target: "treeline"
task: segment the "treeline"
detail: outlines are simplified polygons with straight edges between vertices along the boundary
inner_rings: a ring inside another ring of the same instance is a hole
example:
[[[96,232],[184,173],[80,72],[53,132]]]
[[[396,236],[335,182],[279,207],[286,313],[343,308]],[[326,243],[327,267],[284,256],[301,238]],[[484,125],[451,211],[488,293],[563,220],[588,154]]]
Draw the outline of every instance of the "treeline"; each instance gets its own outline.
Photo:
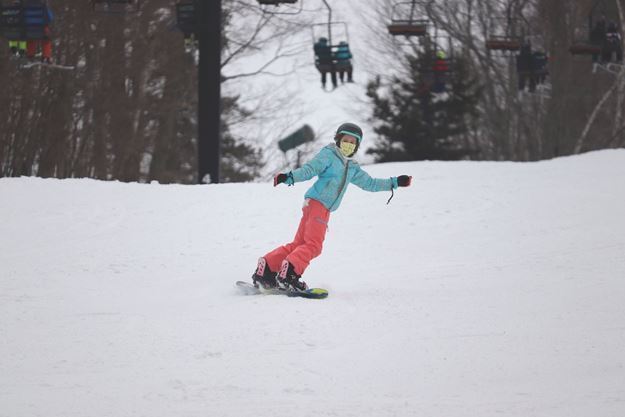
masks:
[[[89,1],[57,0],[52,4],[55,18],[53,25],[54,59],[60,64],[77,66],[72,71],[44,66],[20,69],[16,60],[9,59],[8,45],[0,46],[0,72],[5,85],[0,96],[0,176],[35,175],[45,177],[86,177],[127,181],[151,181],[187,183],[197,182],[197,69],[194,56],[185,52],[182,34],[176,30],[173,4],[168,0],[143,1],[138,13],[118,14],[94,13]],[[245,181],[255,178],[262,163],[262,151],[231,134],[230,125],[245,118],[248,113],[238,105],[238,98],[224,94],[222,98],[223,174],[224,181]],[[229,23],[228,16],[236,11],[233,1],[224,1],[224,22]],[[224,26],[224,45],[228,44],[227,31]]]
[[[445,94],[422,94],[425,77],[421,67],[425,51],[419,39],[390,36],[387,29],[396,1],[379,0],[362,13],[371,28],[368,59],[378,59],[380,71],[368,81],[368,107],[375,130],[371,152],[378,161],[434,159],[537,160],[598,149],[625,146],[625,71],[609,72],[600,69],[594,73],[590,56],[573,57],[568,50],[574,40],[588,37],[587,18],[596,0],[467,0],[420,2],[419,16],[427,20],[430,33],[439,35],[441,47],[451,59],[452,74]],[[85,177],[131,181],[197,183],[197,69],[194,56],[185,52],[183,35],[176,30],[173,3],[169,0],[145,0],[137,14],[111,15],[94,13],[88,1],[54,0],[55,20],[53,27],[54,59],[61,64],[77,66],[73,71],[44,67],[21,69],[9,56],[8,44],[0,45],[0,74],[5,83],[0,96],[0,176]],[[240,59],[262,54],[259,66],[233,65],[234,71],[224,71],[224,85],[263,73],[270,64],[311,51],[292,42],[297,31],[309,31],[308,15],[271,15],[254,0],[223,0],[224,16],[224,68]],[[236,135],[236,126],[245,126],[251,120],[275,119],[283,107],[294,108],[263,94],[256,108],[247,108],[239,103],[248,102],[247,92],[224,87],[222,97],[222,181],[245,181],[257,178],[265,161],[262,147]],[[519,95],[514,54],[503,54],[485,49],[485,40],[497,33],[521,34],[549,55],[549,89]],[[623,34],[625,0],[603,0],[599,13],[617,22]],[[357,69],[377,67],[360,56]]]
[[[625,73],[621,64],[616,71],[609,72],[600,67],[593,72],[591,56],[573,56],[568,50],[575,40],[587,40],[589,35],[588,21],[591,10],[595,21],[603,17],[616,23],[623,34],[625,0],[574,0],[562,1],[540,0],[470,0],[435,2],[422,2],[415,15],[429,22],[430,33],[439,33],[438,41],[448,53],[447,39],[451,41],[455,65],[452,81],[460,75],[464,82],[451,83],[447,96],[438,99],[438,111],[462,121],[461,130],[452,132],[444,121],[429,120],[422,116],[423,96],[414,85],[422,75],[415,69],[414,60],[420,58],[423,51],[423,40],[391,38],[379,23],[387,23],[397,17],[396,2],[387,0],[379,8],[372,25],[378,49],[394,62],[397,76],[373,80],[368,88],[373,108],[373,121],[380,139],[372,151],[378,160],[453,159],[461,158],[517,161],[538,160],[599,149],[625,146]],[[546,52],[549,57],[549,87],[533,93],[519,93],[517,80],[516,53],[504,53],[488,50],[484,42],[490,37],[503,34],[517,36],[524,42],[531,42],[532,48]],[[407,109],[413,109],[411,118],[398,116]],[[479,84],[467,89],[474,80]],[[474,105],[458,106],[458,102],[468,104]]]

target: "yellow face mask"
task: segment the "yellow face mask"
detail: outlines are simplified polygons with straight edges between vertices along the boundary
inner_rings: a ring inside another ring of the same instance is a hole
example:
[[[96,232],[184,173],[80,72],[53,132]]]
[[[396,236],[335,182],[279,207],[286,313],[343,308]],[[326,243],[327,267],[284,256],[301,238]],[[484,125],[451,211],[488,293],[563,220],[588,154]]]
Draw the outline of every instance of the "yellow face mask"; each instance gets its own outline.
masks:
[[[341,141],[340,146],[340,150],[341,152],[345,157],[349,157],[353,155],[356,149],[356,144],[343,141]]]

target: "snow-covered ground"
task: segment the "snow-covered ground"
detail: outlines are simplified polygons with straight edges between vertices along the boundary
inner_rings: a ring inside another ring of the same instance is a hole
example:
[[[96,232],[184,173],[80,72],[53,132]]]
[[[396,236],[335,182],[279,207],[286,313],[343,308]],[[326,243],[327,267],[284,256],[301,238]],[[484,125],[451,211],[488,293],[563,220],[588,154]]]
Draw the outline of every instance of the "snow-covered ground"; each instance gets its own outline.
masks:
[[[249,278],[258,256],[291,238],[299,220],[302,197],[309,184],[275,188],[268,183],[191,186],[126,184],[88,180],[0,179],[0,416],[9,417],[333,416],[524,417],[623,417],[625,408],[625,150],[611,150],[538,163],[436,162],[386,164],[366,167],[373,176],[414,175],[414,187],[398,190],[390,205],[386,205],[389,193],[370,194],[351,187],[341,208],[332,217],[323,255],[312,263],[305,277],[310,284],[331,290],[327,300],[292,299],[280,296],[242,296],[236,294],[233,281]]]

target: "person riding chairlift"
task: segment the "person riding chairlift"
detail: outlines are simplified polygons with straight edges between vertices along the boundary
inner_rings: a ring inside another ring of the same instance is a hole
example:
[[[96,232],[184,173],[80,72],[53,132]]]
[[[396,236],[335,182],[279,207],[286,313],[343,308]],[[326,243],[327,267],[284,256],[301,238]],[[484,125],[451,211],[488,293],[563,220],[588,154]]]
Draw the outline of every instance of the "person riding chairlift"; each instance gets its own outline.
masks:
[[[535,92],[536,88],[537,78],[533,70],[533,59],[531,43],[527,40],[521,47],[519,55],[516,56],[517,63],[516,61],[518,80],[518,87],[519,91],[524,91],[529,80],[529,93]]]
[[[622,39],[617,26],[616,22],[610,22],[607,30],[605,36],[605,40],[602,51],[602,60],[604,63],[608,63],[612,62],[612,57],[616,54],[616,62],[621,63],[623,59]]]
[[[432,68],[434,75],[434,81],[431,90],[434,93],[441,93],[445,92],[446,88],[447,74],[449,71],[449,63],[446,55],[444,51],[440,50],[436,52],[436,58],[432,66]]]
[[[350,51],[348,43],[345,41],[340,41],[338,47],[338,48],[334,55],[336,62],[336,68],[339,74],[340,83],[344,83],[345,73],[347,73],[347,82],[352,83],[354,78],[352,77],[353,71],[352,62],[351,64],[352,55]]]
[[[27,41],[27,49],[26,54],[29,59],[34,59],[37,52],[38,47],[41,47],[42,56],[41,61],[45,63],[51,63],[52,51],[52,43],[50,37],[50,24],[53,20],[53,16],[52,12],[48,6],[46,0],[26,0],[24,7],[24,20],[27,32],[32,29],[36,30],[42,27],[43,39],[33,39]]]
[[[327,38],[321,37],[314,45],[314,51],[316,59],[315,65],[321,74],[321,79],[322,87],[325,89],[327,77],[326,76],[329,71],[334,89],[337,87],[337,81],[335,65],[334,66],[332,51]]]
[[[605,43],[606,37],[606,25],[605,16],[596,22],[590,33],[590,43],[594,46],[603,49]],[[596,53],[593,53],[592,56],[593,63],[597,63],[599,60],[600,54]]]

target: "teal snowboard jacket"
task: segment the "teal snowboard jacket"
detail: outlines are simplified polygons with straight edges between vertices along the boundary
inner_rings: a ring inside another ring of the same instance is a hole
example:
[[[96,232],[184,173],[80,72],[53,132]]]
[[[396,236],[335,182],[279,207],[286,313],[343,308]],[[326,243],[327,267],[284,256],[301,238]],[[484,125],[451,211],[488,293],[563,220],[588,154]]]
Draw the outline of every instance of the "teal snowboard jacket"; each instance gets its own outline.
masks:
[[[299,182],[306,181],[318,175],[317,180],[307,192],[304,197],[320,201],[330,212],[335,211],[339,207],[348,185],[352,183],[364,190],[372,192],[389,191],[398,187],[397,178],[380,179],[372,178],[360,167],[358,163],[342,155],[336,145],[333,143],[323,148],[312,160],[290,173],[286,182],[289,186]]]

